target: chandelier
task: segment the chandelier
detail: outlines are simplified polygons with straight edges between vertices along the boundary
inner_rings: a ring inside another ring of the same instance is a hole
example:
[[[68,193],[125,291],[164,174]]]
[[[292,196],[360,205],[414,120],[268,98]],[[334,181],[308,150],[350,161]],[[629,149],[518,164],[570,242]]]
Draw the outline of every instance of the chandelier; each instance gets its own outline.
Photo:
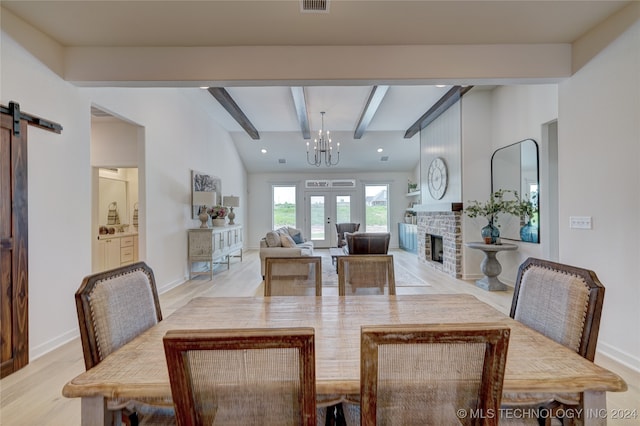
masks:
[[[324,159],[324,164],[328,167],[337,165],[339,163],[340,143],[336,142],[336,151],[334,156],[332,139],[330,137],[330,132],[324,130],[324,116],[325,112],[321,112],[322,120],[322,126],[318,133],[318,138],[313,141],[313,159],[310,158],[310,143],[307,141],[307,160],[310,165],[321,166]]]

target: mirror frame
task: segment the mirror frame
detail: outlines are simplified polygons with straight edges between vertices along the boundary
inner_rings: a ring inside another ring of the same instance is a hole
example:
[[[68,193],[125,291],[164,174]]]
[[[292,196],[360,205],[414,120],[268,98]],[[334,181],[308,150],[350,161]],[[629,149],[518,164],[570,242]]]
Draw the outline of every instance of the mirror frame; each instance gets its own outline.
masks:
[[[535,147],[535,176],[538,187],[537,207],[538,207],[538,240],[530,243],[537,244],[541,243],[539,238],[540,232],[540,174],[539,151],[539,144],[532,138],[527,138],[503,147],[496,149],[492,155],[491,160],[491,193],[499,189],[511,189],[509,188],[498,188],[495,181],[496,164],[494,162],[496,155],[502,151],[517,148],[519,149],[519,161],[517,174],[519,174],[517,188],[519,196],[520,195],[528,193],[528,189],[523,191],[523,165],[521,147],[524,142],[533,142],[533,146]],[[512,234],[503,235],[502,229],[500,238],[504,239],[513,240],[524,242],[530,242],[528,241],[524,241],[520,238],[515,238]],[[519,224],[518,229],[522,226],[521,219],[518,219]]]

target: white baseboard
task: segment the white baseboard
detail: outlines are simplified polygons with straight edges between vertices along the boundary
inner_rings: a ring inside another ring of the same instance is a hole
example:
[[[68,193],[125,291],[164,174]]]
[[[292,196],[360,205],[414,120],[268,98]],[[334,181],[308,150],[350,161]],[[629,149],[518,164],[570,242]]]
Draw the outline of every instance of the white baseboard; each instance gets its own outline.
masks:
[[[44,355],[52,351],[74,339],[79,337],[79,332],[76,328],[60,335],[54,338],[37,346],[30,348],[29,353],[29,358],[30,362],[31,362]]]
[[[182,279],[174,280],[174,281],[167,283],[162,286],[157,288],[158,292],[158,294],[162,294],[182,284],[187,281],[189,280],[188,276],[186,276]]]
[[[474,280],[472,281],[478,280],[483,278],[485,276],[482,274],[463,274],[461,279],[464,280],[469,281]]]
[[[637,379],[636,383],[640,382],[640,359],[628,353],[621,351],[610,345],[601,341],[599,341],[596,353],[596,362],[600,356],[601,357],[617,364],[623,368],[636,375]]]

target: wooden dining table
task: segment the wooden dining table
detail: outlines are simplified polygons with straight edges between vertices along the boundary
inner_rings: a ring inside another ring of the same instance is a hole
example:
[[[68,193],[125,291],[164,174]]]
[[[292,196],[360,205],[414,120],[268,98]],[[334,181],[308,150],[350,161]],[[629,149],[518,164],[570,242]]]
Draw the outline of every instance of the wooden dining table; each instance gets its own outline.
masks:
[[[618,375],[583,358],[574,352],[509,317],[471,295],[458,294],[436,295],[358,296],[312,296],[195,298],[159,323],[104,359],[100,364],[74,378],[65,385],[62,392],[65,397],[82,399],[82,425],[103,424],[109,417],[106,407],[106,398],[171,401],[171,391],[162,340],[168,329],[268,328],[302,326],[315,328],[316,384],[318,399],[328,401],[360,395],[360,330],[363,325],[444,323],[499,323],[510,327],[511,333],[503,388],[504,404],[509,394],[584,392],[585,424],[606,424],[606,391],[626,391],[626,383]]]

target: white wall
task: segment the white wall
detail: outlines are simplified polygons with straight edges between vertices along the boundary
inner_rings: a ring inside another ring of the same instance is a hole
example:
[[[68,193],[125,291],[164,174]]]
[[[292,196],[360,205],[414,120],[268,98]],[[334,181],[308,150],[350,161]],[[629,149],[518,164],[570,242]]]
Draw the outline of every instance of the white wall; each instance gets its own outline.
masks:
[[[491,145],[492,141],[491,134],[492,113],[491,106],[491,92],[486,90],[471,89],[462,99],[461,104],[462,166],[462,198],[463,206],[467,205],[470,200],[486,200],[490,192],[491,169],[490,164],[492,152]],[[478,279],[483,277],[479,267],[484,257],[483,253],[463,246],[463,253],[462,262],[464,279]],[[463,242],[476,241],[481,240],[481,228],[487,224],[478,218],[472,219],[463,214],[462,221],[462,230]]]
[[[138,151],[137,147],[139,126],[135,126],[126,122],[117,120],[102,122],[94,120],[91,125],[91,165],[95,167],[138,167]]]
[[[518,245],[518,251],[503,252],[499,254],[503,271],[500,277],[507,283],[514,283],[517,275],[517,270],[520,264],[529,257],[546,258],[547,247],[556,236],[549,233],[549,221],[556,212],[549,211],[548,197],[550,185],[556,185],[556,182],[549,182],[548,155],[548,144],[546,139],[543,135],[543,125],[558,118],[558,90],[557,85],[523,85],[521,86],[500,86],[492,91],[491,102],[492,120],[491,127],[491,152],[487,153],[489,157],[489,167],[492,153],[497,149],[528,138],[534,139],[538,144],[539,149],[540,203],[540,244],[535,244],[518,241],[508,241]]]
[[[407,207],[411,199],[407,198],[407,180],[413,176],[413,172],[409,171],[405,173],[363,173],[339,174],[297,174],[289,173],[285,174],[271,173],[252,174],[248,175],[249,199],[249,232],[244,244],[250,248],[258,248],[260,239],[264,237],[266,233],[272,229],[271,196],[271,185],[276,184],[293,184],[297,185],[298,206],[304,206],[303,196],[305,180],[324,179],[356,179],[357,188],[354,192],[354,196],[359,197],[364,205],[364,183],[390,183],[389,198],[390,229],[391,235],[390,247],[398,248],[398,227],[397,223],[402,221]],[[364,225],[364,211],[354,212],[353,220],[361,223],[361,230]],[[304,208],[298,211],[298,221],[302,221],[302,212]],[[298,227],[303,228],[303,224],[299,222]]]
[[[60,135],[30,127],[28,131],[29,233],[29,281],[30,357],[35,358],[79,334],[73,296],[83,277],[91,272],[91,202],[90,107],[92,103],[100,105],[140,126],[144,146],[138,153],[144,157],[144,168],[140,169],[140,199],[147,199],[139,214],[146,239],[139,244],[146,249],[145,261],[153,268],[160,292],[182,282],[187,275],[187,244],[186,229],[200,225],[190,214],[190,169],[204,171],[222,177],[225,194],[246,194],[246,173],[229,135],[217,124],[209,111],[212,100],[208,93],[199,89],[79,89],[62,80],[41,64],[3,32],[1,58],[2,66],[0,103],[7,105],[11,99],[19,103],[22,110],[62,124],[64,128]],[[247,209],[242,205],[236,210],[238,223],[245,222]]]
[[[462,99],[463,181],[463,204],[473,200],[484,201],[489,197],[491,190],[491,159],[493,152],[497,149],[528,138],[534,139],[539,144],[540,170],[541,244],[535,244],[509,240],[508,242],[518,244],[518,250],[500,253],[499,258],[503,269],[500,279],[509,284],[515,283],[518,267],[527,257],[543,257],[550,238],[547,222],[550,215],[547,200],[547,190],[549,186],[548,172],[546,139],[542,136],[543,124],[557,118],[557,85],[523,85],[521,86],[500,86],[491,91],[471,90]],[[467,279],[481,277],[480,266],[483,256],[481,252],[464,247],[463,260],[463,276]],[[480,228],[486,225],[481,218],[471,219],[465,216],[463,220],[463,238],[465,242],[480,240]]]
[[[602,321],[600,327],[599,350],[613,356],[640,371],[640,287],[638,275],[640,260],[640,229],[638,225],[640,205],[640,34],[640,20],[571,78],[559,85],[559,157],[560,261],[593,269],[606,288]],[[592,216],[593,229],[589,230],[568,229],[569,216]]]
[[[2,65],[0,103],[6,105],[12,100],[20,104],[21,110],[61,124],[64,128],[61,135],[28,126],[28,183],[29,265],[29,335],[30,357],[40,354],[76,336],[78,332],[74,296],[83,276],[91,272],[91,174],[89,158],[89,145],[90,125],[89,104],[77,88],[63,81],[31,56],[4,33],[0,33],[2,45],[0,60]]]
[[[420,131],[421,181],[421,196],[423,205],[429,205],[460,202],[462,190],[461,173],[461,102],[456,102],[426,127]],[[431,196],[428,187],[428,170],[432,161],[438,157],[442,158],[447,166],[447,188],[442,198],[437,200]]]

